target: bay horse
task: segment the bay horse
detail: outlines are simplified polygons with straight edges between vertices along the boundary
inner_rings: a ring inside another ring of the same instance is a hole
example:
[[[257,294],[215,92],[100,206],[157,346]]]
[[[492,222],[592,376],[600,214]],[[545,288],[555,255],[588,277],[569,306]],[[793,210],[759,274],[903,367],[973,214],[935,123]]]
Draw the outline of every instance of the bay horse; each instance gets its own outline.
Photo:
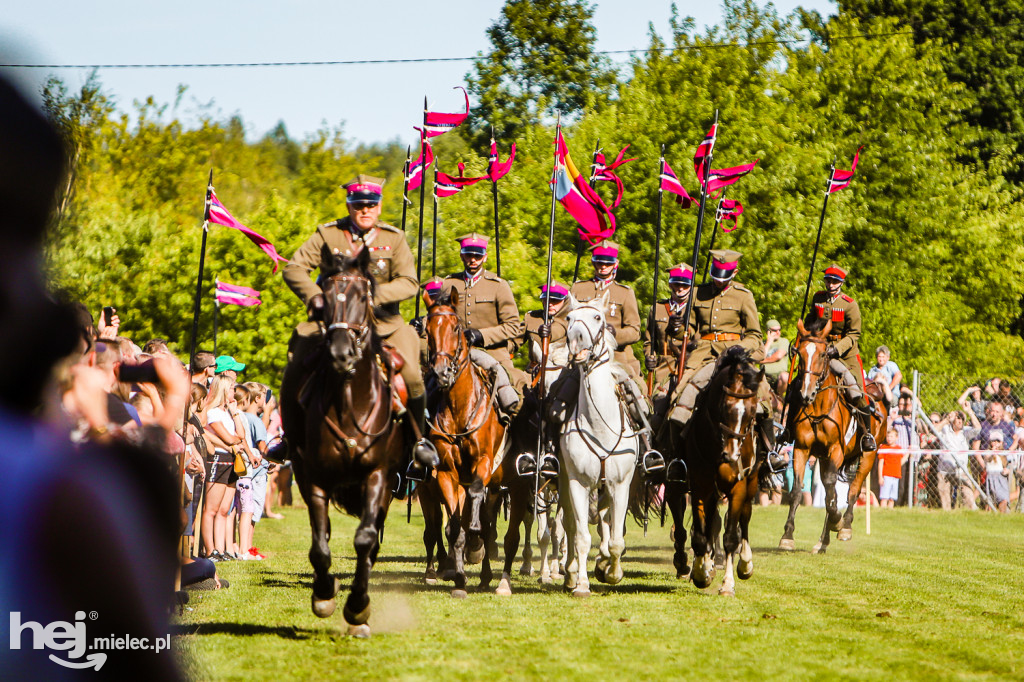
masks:
[[[436,377],[439,390],[436,413],[429,425],[429,437],[437,449],[441,462],[436,469],[436,478],[449,520],[447,531],[448,549],[454,564],[454,586],[452,597],[466,598],[465,563],[470,552],[481,558],[481,586],[486,588],[493,577],[487,543],[496,520],[497,504],[493,503],[503,481],[509,481],[510,490],[516,491],[514,458],[506,457],[510,448],[508,434],[493,405],[493,387],[485,372],[471,361],[469,348],[456,312],[459,301],[458,291],[454,290],[434,296],[424,295],[427,311],[425,326],[430,355],[430,367]],[[504,596],[511,594],[511,565],[518,551],[520,537],[518,527],[527,511],[528,497],[512,494],[509,525],[505,540],[505,563],[496,594]]]
[[[566,511],[564,518],[568,540],[565,585],[576,597],[587,597],[591,594],[587,568],[588,556],[591,545],[589,522],[590,495],[598,490],[598,525],[600,544],[594,575],[602,582],[615,585],[623,579],[621,559],[625,544],[623,537],[630,485],[636,466],[639,437],[629,423],[619,393],[619,382],[629,379],[624,369],[613,361],[614,336],[605,323],[608,298],[607,291],[596,299],[580,304],[570,293],[567,336],[571,360],[579,369],[580,377],[577,404],[561,428],[560,448],[563,465],[559,480],[559,498]]]
[[[282,395],[282,420],[286,433],[302,434],[293,440],[292,455],[296,480],[308,510],[313,538],[309,558],[314,571],[312,611],[323,619],[333,614],[340,581],[331,575],[329,502],[333,501],[360,521],[355,534],[356,567],[350,593],[342,610],[351,636],[369,637],[370,600],[368,593],[369,574],[376,560],[394,485],[403,462],[404,433],[393,405],[394,383],[398,370],[374,328],[373,301],[376,282],[368,270],[368,249],[363,248],[354,259],[336,254],[333,266],[323,271],[324,317],[323,337],[296,395]]]
[[[791,390],[798,392],[789,409],[797,412],[790,417],[792,434],[795,438],[793,455],[794,477],[789,513],[779,547],[788,550],[795,549],[793,537],[796,512],[801,502],[806,463],[810,456],[816,457],[821,467],[821,480],[825,487],[826,516],[820,540],[813,548],[812,553],[826,553],[832,532],[837,532],[839,541],[851,540],[854,508],[864,481],[874,465],[878,450],[862,452],[857,421],[843,397],[846,387],[831,370],[827,352],[832,321],[817,318],[806,328],[802,320],[797,321],[798,337],[792,349],[798,359],[796,375],[790,380]],[[846,511],[841,515],[838,509],[836,481],[839,470],[859,459],[860,465],[850,485]],[[886,424],[873,413],[870,421],[876,442],[883,443]]]
[[[695,586],[702,589],[710,585],[715,575],[715,544],[722,526],[718,505],[723,494],[727,500],[723,543],[725,555],[724,578],[719,595],[735,596],[735,574],[745,580],[753,574],[753,559],[749,539],[749,523],[758,488],[755,422],[758,388],[763,378],[763,369],[757,370],[747,350],[734,345],[719,357],[714,374],[706,387],[697,398],[692,416],[681,444],[688,475],[687,483],[667,482],[665,496],[675,524],[674,559],[678,577],[689,575]],[[687,485],[692,505],[691,541],[694,558],[692,571],[687,565],[684,519]],[[672,427],[674,443],[680,443],[677,427]]]

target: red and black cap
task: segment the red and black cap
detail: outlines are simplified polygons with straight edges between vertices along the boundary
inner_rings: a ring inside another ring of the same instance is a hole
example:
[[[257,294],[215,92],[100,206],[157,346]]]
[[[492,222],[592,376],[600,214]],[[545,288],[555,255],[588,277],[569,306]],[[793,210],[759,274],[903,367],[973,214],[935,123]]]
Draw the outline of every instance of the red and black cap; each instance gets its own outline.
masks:
[[[377,204],[381,202],[382,196],[382,189],[385,179],[359,174],[356,179],[341,186],[347,191],[347,204]]]

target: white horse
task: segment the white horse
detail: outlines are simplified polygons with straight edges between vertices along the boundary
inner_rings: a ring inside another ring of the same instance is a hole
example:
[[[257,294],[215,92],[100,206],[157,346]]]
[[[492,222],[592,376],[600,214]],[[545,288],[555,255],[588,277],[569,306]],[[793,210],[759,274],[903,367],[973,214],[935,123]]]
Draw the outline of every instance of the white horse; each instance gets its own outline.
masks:
[[[559,479],[561,503],[566,509],[565,519],[569,553],[564,585],[576,596],[590,596],[590,587],[586,567],[591,544],[589,525],[589,504],[591,491],[598,490],[598,525],[600,541],[599,554],[595,567],[595,577],[609,584],[617,584],[622,578],[621,556],[624,548],[623,534],[631,481],[635,470],[639,439],[629,423],[618,395],[618,384],[629,377],[623,368],[613,361],[614,336],[606,326],[605,318],[608,296],[607,291],[597,299],[582,304],[570,295],[567,335],[570,357],[581,373],[578,404],[563,426],[560,440],[563,468]]]

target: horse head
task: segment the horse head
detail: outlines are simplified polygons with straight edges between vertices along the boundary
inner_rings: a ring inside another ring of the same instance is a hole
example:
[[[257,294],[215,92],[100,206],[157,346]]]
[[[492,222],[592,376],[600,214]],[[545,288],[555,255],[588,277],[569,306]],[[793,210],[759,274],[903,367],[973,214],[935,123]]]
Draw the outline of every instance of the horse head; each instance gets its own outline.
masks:
[[[355,375],[356,367],[370,343],[374,332],[373,299],[375,291],[375,281],[368,271],[369,257],[368,249],[364,247],[354,258],[334,253],[332,265],[328,267],[321,285],[324,296],[327,345],[334,368],[344,377]]]
[[[811,323],[809,330],[804,324],[802,320],[797,321],[798,337],[793,346],[793,351],[798,358],[798,364],[800,380],[799,384],[801,400],[805,406],[809,406],[815,399],[829,370],[829,364],[827,359],[828,335],[832,327],[832,321],[818,318]]]
[[[716,377],[723,377],[716,383],[721,393],[718,402],[718,424],[721,435],[723,459],[733,465],[739,476],[743,477],[742,454],[743,446],[754,427],[758,390],[764,375],[764,368],[758,370],[751,360],[749,352],[735,345],[723,354]]]
[[[431,368],[436,376],[440,387],[446,390],[450,390],[461,372],[468,364],[469,352],[456,311],[460,298],[457,290],[452,289],[448,292],[438,294],[432,298],[424,293],[424,299],[427,304],[428,313],[426,317],[425,328],[429,350]]]
[[[597,298],[586,302],[579,302],[570,292],[569,299],[569,312],[567,318],[567,339],[570,358],[572,362],[586,366],[595,364],[610,358],[614,342],[614,334],[607,328],[605,320],[610,292],[606,291]]]

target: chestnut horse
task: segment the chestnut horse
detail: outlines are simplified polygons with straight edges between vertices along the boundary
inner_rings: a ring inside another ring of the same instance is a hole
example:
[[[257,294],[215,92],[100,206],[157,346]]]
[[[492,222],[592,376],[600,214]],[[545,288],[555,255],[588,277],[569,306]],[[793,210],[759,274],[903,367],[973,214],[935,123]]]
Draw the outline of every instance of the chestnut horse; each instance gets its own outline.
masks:
[[[763,369],[758,370],[750,358],[749,352],[736,345],[719,357],[717,367],[709,383],[698,397],[687,431],[682,439],[683,453],[687,467],[689,492],[692,506],[691,545],[694,555],[692,572],[687,565],[684,524],[687,483],[667,482],[665,496],[675,524],[675,564],[679,578],[689,575],[697,588],[706,588],[713,581],[715,573],[715,542],[722,527],[718,506],[720,499],[725,495],[727,505],[724,530],[725,576],[719,594],[729,596],[735,595],[734,561],[736,575],[747,580],[753,573],[752,552],[749,541],[749,523],[758,488],[755,423],[758,388],[763,378]],[[678,434],[674,432],[672,442],[679,442]]]
[[[514,458],[506,457],[509,447],[507,432],[493,405],[492,386],[484,370],[471,363],[469,346],[456,313],[459,293],[454,290],[434,297],[423,295],[428,310],[425,326],[430,354],[430,366],[436,377],[440,394],[435,415],[429,426],[429,436],[438,451],[441,462],[436,471],[436,478],[449,518],[447,533],[448,547],[455,570],[453,597],[465,598],[467,549],[481,558],[481,587],[488,587],[493,576],[486,546],[496,520],[497,504],[488,504],[488,496],[497,497],[503,480],[515,480]],[[512,499],[508,532],[505,539],[505,566],[496,594],[511,595],[510,567],[518,551],[519,541],[518,526],[526,512],[526,501],[515,495]],[[509,485],[513,489],[524,487]]]
[[[370,600],[367,589],[370,573],[378,553],[392,490],[403,461],[404,431],[392,406],[394,377],[398,374],[374,329],[373,298],[376,283],[368,270],[368,250],[363,248],[355,259],[336,255],[334,267],[325,273],[321,287],[325,297],[323,338],[316,354],[311,359],[297,395],[282,395],[282,420],[286,433],[299,435],[290,442],[296,480],[308,510],[313,537],[309,556],[314,572],[312,610],[321,619],[333,614],[339,581],[331,575],[329,504],[332,500],[348,513],[361,519],[355,534],[356,570],[343,611],[351,635],[369,637]]]
[[[818,318],[806,329],[802,321],[797,321],[798,337],[792,348],[798,360],[797,369],[790,381],[791,390],[798,392],[789,408],[796,411],[790,419],[792,433],[795,439],[793,456],[794,479],[788,516],[779,548],[790,550],[795,548],[793,537],[796,511],[801,502],[806,463],[810,456],[816,457],[821,467],[821,480],[825,487],[826,517],[820,541],[813,548],[812,553],[825,553],[829,544],[831,532],[837,532],[839,541],[852,538],[852,523],[854,508],[864,481],[876,462],[877,450],[861,452],[859,425],[844,398],[846,388],[830,368],[827,354],[831,321]],[[850,485],[845,513],[840,515],[837,502],[836,481],[839,470],[861,458],[859,468]],[[877,442],[884,442],[885,422],[872,414],[871,427]]]

